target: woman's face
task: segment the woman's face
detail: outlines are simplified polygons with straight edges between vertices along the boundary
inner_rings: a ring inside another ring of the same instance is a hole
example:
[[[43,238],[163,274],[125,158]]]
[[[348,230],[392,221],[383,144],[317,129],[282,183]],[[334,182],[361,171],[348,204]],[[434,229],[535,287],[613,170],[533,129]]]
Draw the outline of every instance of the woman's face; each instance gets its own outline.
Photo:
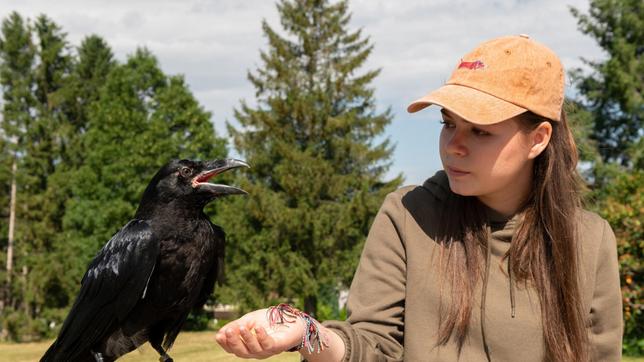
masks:
[[[516,117],[493,125],[478,125],[471,123],[444,108],[442,112],[443,125],[440,137],[440,155],[444,169],[447,173],[451,190],[457,194],[465,196],[476,196],[487,205],[496,209],[499,204],[510,203],[518,208],[529,192],[530,187],[534,154],[530,151],[535,147],[530,133],[521,131]]]

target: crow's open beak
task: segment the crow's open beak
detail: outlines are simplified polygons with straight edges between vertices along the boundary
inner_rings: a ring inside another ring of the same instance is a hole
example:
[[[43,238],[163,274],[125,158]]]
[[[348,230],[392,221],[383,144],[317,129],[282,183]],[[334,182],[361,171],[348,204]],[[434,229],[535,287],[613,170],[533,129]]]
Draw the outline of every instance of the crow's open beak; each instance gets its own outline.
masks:
[[[250,167],[246,162],[234,159],[226,159],[224,160],[217,160],[206,163],[204,170],[192,179],[192,183],[193,187],[197,188],[201,191],[205,191],[213,194],[219,196],[241,194],[247,194],[247,192],[241,189],[231,186],[220,184],[208,183],[209,179],[229,170],[241,167]]]

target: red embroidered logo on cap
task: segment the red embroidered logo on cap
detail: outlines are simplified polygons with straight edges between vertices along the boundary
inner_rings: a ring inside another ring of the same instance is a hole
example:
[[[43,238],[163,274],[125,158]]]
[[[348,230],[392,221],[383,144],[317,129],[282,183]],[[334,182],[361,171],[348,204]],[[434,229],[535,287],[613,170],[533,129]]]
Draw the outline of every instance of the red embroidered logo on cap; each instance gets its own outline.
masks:
[[[485,67],[485,65],[482,61],[478,60],[471,62],[469,62],[461,60],[460,65],[459,63],[458,69],[464,68],[472,70],[480,69]]]

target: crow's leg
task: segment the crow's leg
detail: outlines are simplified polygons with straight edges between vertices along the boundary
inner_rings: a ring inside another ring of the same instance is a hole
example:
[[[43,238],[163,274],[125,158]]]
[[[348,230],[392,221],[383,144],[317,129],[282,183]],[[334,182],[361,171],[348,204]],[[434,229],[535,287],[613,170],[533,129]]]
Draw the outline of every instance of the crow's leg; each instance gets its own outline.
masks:
[[[104,357],[103,359],[102,353],[98,352],[91,351],[92,355],[93,355],[96,362],[104,362]]]
[[[166,352],[161,345],[162,343],[163,338],[163,334],[161,334],[160,338],[156,336],[151,336],[150,341],[149,341],[153,348],[158,352],[160,356],[159,361],[162,362],[173,362],[173,360]]]
[[[112,362],[116,360],[114,358],[110,356],[106,356],[102,353],[100,352],[96,352],[92,350],[90,351],[96,362]]]
[[[161,346],[160,344],[152,344],[153,348],[158,352],[160,356],[159,359],[160,362],[173,362],[173,360],[166,352]]]

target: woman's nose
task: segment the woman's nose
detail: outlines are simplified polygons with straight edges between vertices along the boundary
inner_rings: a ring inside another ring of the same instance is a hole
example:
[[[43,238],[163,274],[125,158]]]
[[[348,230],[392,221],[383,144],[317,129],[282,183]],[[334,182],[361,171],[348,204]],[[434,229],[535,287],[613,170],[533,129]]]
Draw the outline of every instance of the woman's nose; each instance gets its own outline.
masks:
[[[456,130],[452,132],[452,133],[446,145],[446,149],[447,153],[453,155],[462,157],[468,155],[468,150],[466,146],[466,133],[460,130]]]

